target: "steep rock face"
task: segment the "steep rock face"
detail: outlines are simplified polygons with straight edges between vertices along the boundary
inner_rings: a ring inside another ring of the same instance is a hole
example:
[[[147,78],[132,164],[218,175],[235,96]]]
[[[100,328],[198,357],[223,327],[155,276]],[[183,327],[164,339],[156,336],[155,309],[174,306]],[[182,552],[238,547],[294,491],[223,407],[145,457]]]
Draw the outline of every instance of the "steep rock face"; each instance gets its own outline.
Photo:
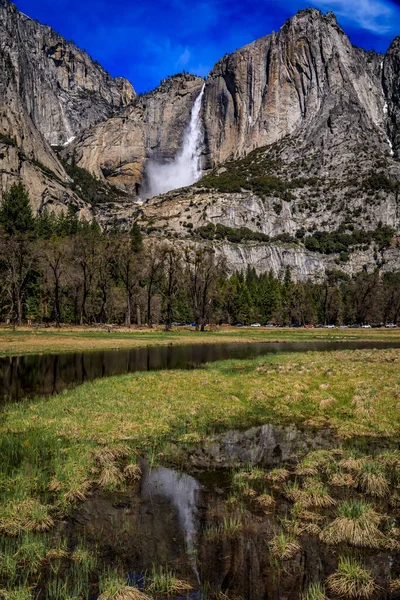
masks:
[[[94,62],[87,54],[54,32],[50,27],[42,25],[21,13],[7,0],[0,0],[0,46],[9,56],[14,69],[17,88],[29,115],[36,126],[51,145],[63,145],[89,126],[107,118],[131,102],[135,95],[133,88],[127,80],[120,78],[113,79],[99,64]]]
[[[385,57],[383,65],[383,85],[387,99],[387,105],[386,109],[388,116],[388,133],[393,146],[393,151],[396,158],[400,158],[400,37],[397,37],[392,43]]]
[[[205,82],[202,78],[184,74],[165,79],[156,90],[138,98],[128,107],[118,115],[92,127],[67,148],[65,156],[70,157],[74,154],[78,165],[113,184],[134,194],[138,192],[143,179],[145,165],[148,159],[166,162],[175,156],[181,145],[184,130],[189,121],[192,107]]]
[[[33,123],[18,93],[16,74],[9,54],[0,48],[0,199],[3,192],[8,190],[12,184],[22,180],[28,190],[33,209],[37,213],[45,207],[53,210],[65,209],[65,205],[72,204],[78,209],[85,210],[85,205],[69,188],[70,180],[63,168],[50,147]]]
[[[383,128],[384,116],[384,102],[379,73],[378,57],[353,47],[345,34],[339,27],[333,14],[322,15],[317,9],[307,9],[299,13],[285,24],[278,33],[264,37],[220,60],[210,74],[205,91],[204,114],[208,151],[207,166],[215,166],[228,158],[241,156],[254,149],[309,129],[313,124],[329,117],[329,113],[346,112],[347,124],[351,123],[353,108],[364,116],[371,126]]]
[[[349,252],[324,254],[307,251],[298,239],[323,232],[340,232],[350,236],[353,230],[374,231],[383,225],[400,232],[400,164],[393,155],[391,139],[388,135],[388,112],[395,115],[400,71],[394,44],[385,59],[381,56],[353,47],[331,14],[324,15],[314,9],[301,12],[286,23],[278,33],[259,40],[219,62],[206,83],[203,110],[207,144],[206,166],[215,166],[209,175],[190,189],[175,191],[147,202],[142,208],[142,223],[154,235],[165,235],[200,241],[204,230],[219,225],[237,231],[240,227],[263,237],[292,236],[298,244],[283,244],[281,240],[261,244],[256,242],[232,244],[214,238],[213,244],[224,253],[232,270],[254,265],[259,271],[272,269],[275,273],[287,266],[292,267],[295,278],[321,277],[327,269],[339,268],[351,274],[366,268],[397,269],[400,249],[395,236],[391,247],[381,255],[378,244],[354,248]]]

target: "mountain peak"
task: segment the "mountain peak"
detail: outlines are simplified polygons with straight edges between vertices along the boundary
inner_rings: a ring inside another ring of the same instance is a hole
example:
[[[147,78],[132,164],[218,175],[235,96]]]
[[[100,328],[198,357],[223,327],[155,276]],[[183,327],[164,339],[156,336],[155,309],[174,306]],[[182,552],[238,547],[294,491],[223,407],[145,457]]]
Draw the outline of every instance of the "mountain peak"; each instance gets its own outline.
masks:
[[[287,20],[281,29],[284,31],[294,25],[300,28],[305,28],[305,23],[309,23],[313,26],[318,26],[319,23],[322,26],[327,25],[333,27],[345,36],[345,33],[338,24],[336,15],[332,11],[325,13],[315,8],[307,8],[300,10],[292,17]]]

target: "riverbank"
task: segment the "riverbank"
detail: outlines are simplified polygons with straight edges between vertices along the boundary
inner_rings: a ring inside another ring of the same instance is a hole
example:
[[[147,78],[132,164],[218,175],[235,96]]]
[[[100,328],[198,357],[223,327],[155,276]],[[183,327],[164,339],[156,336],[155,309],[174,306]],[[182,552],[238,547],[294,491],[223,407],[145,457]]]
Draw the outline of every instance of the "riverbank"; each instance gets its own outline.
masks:
[[[393,341],[400,340],[400,329],[329,329],[255,328],[217,327],[209,328],[204,332],[197,332],[191,327],[178,327],[166,333],[161,327],[147,328],[106,328],[77,327],[47,328],[32,328],[22,327],[14,330],[10,328],[0,328],[0,356],[8,356],[39,353],[52,353],[131,348],[147,346],[205,343],[246,343],[250,342],[321,341],[340,340]]]
[[[60,535],[59,525],[83,503],[102,494],[121,493],[141,477],[138,457],[147,457],[151,466],[176,464],[190,466],[190,456],[216,434],[263,424],[292,425],[310,431],[310,447],[318,431],[329,431],[334,441],[334,464],[323,455],[301,462],[306,456],[292,456],[290,465],[282,464],[280,469],[293,474],[275,473],[268,486],[266,476],[252,471],[233,481],[231,505],[256,495],[268,511],[283,493],[290,509],[291,498],[307,520],[314,501],[329,512],[319,515],[327,526],[336,517],[332,507],[342,498],[364,499],[369,506],[357,507],[363,513],[372,510],[376,499],[372,490],[380,483],[380,493],[389,494],[393,507],[379,505],[379,523],[396,523],[400,466],[398,452],[392,453],[385,464],[380,458],[367,459],[377,445],[385,453],[398,443],[400,432],[400,350],[358,350],[350,351],[270,355],[252,360],[215,363],[194,371],[145,372],[97,380],[56,396],[8,406],[2,415],[0,426],[1,483],[0,492],[0,530],[1,536],[0,587],[37,586],[42,597],[50,597],[47,587],[54,578],[54,569],[58,564],[68,570],[68,597],[87,597],[87,566],[70,559],[77,552],[98,565],[91,570],[90,585],[97,589],[112,586],[106,574],[112,564],[114,584],[122,570],[104,551],[102,537],[97,539],[97,547],[84,548],[84,536],[66,538]],[[291,530],[284,538],[271,538],[270,558],[282,560],[285,550],[295,552],[302,534]],[[227,520],[214,534],[231,536],[238,523]],[[374,531],[380,553],[385,551],[379,540],[395,539],[394,534]],[[341,480],[347,493],[331,502]],[[306,490],[313,477],[312,499]],[[337,561],[331,568],[331,575],[338,566]]]

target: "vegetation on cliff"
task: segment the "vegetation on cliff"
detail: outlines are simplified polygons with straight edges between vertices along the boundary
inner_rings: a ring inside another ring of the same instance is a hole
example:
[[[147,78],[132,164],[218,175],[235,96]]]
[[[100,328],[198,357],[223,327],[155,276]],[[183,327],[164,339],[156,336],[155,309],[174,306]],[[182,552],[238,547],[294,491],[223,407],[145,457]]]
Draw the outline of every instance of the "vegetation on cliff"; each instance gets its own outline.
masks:
[[[362,272],[352,278],[339,271],[328,272],[325,282],[294,282],[289,269],[277,276],[270,273],[257,275],[254,269],[228,276],[225,264],[211,246],[181,246],[149,240],[144,244],[139,226],[135,223],[130,232],[120,232],[114,228],[103,232],[97,223],[78,219],[73,209],[58,216],[45,210],[39,217],[33,218],[26,191],[18,184],[6,195],[0,210],[0,317],[12,323],[32,322],[99,323],[164,323],[168,329],[174,321],[188,323],[195,322],[196,327],[204,329],[205,323],[249,323],[253,322],[282,324],[396,322],[400,315],[399,273]],[[355,230],[347,239],[359,241],[373,238],[380,246],[388,244],[392,234],[386,227],[369,234],[361,234]],[[316,239],[319,244],[339,243],[328,234]],[[211,228],[214,235],[234,235],[228,228]],[[242,229],[241,234],[249,235],[248,230]],[[341,241],[346,234],[338,234]]]

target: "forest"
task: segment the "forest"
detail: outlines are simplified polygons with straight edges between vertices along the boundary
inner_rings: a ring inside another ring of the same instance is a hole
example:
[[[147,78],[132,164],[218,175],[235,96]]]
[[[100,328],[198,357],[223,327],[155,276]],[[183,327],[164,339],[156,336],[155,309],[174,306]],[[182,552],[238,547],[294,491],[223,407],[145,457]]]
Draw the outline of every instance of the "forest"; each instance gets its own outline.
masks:
[[[71,207],[66,214],[57,215],[46,210],[35,218],[30,207],[28,195],[22,184],[15,184],[5,196],[0,208],[0,321],[7,324],[91,324],[114,323],[129,326],[133,324],[152,326],[160,323],[169,330],[174,322],[193,324],[200,330],[207,324],[250,324],[254,322],[278,325],[396,323],[400,315],[400,272],[384,273],[378,269],[371,273],[364,271],[351,278],[340,269],[328,272],[324,281],[294,281],[289,268],[277,275],[271,272],[259,274],[253,269],[229,274],[223,260],[214,250],[210,241],[204,240],[201,244],[144,238],[137,222],[127,233],[113,227],[104,232],[95,221],[80,220]]]

